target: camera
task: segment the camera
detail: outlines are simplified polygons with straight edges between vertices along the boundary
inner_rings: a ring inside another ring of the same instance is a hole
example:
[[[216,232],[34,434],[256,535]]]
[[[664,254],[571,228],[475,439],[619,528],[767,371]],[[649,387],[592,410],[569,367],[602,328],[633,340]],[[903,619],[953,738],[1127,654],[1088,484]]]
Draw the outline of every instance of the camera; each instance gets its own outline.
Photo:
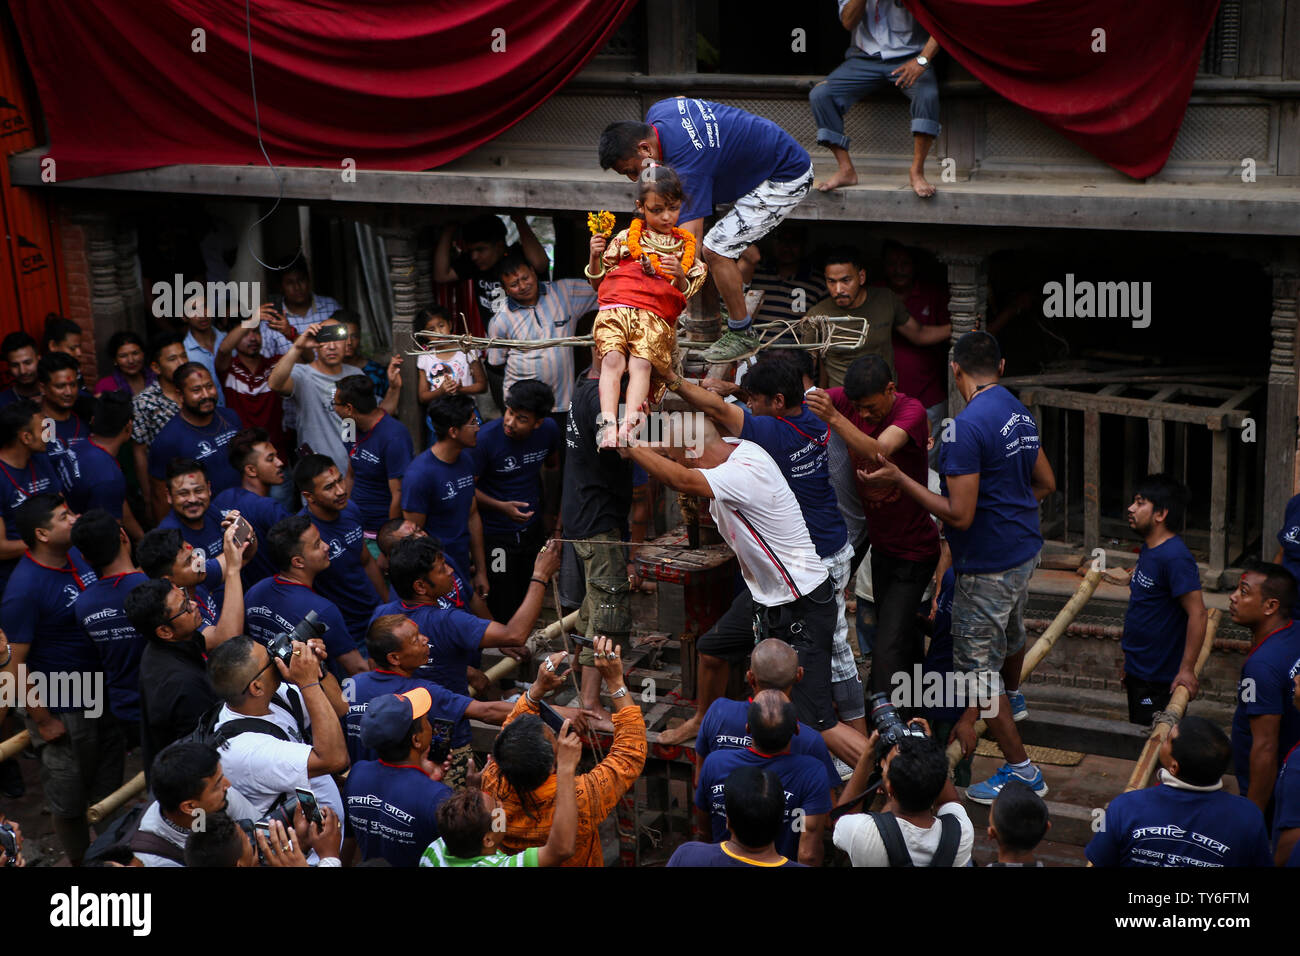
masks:
[[[882,757],[906,737],[925,737],[926,733],[921,726],[905,723],[899,715],[896,708],[891,704],[886,693],[877,692],[870,695],[870,719],[879,736],[878,749],[878,757]]]
[[[7,856],[5,866],[10,867],[16,867],[18,853],[17,846],[17,836],[12,825],[8,823],[0,823],[0,848]]]
[[[287,667],[292,662],[292,642],[302,642],[321,637],[327,632],[328,626],[321,622],[315,611],[308,611],[305,617],[295,626],[291,632],[281,633],[268,642],[267,648],[272,657],[280,659]]]

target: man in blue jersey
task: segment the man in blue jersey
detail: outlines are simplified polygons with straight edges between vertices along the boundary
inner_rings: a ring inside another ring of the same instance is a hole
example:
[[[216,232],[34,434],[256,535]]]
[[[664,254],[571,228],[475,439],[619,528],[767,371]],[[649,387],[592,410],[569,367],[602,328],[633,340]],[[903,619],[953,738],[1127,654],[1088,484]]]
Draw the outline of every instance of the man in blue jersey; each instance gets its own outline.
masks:
[[[556,399],[550,386],[534,378],[514,382],[506,393],[506,409],[503,417],[484,424],[479,432],[473,458],[477,468],[476,499],[483,524],[484,546],[488,559],[489,592],[487,602],[495,620],[508,620],[522,601],[528,587],[525,575],[546,538],[546,524],[541,514],[543,468],[557,468],[560,428],[549,415]]]
[[[16,331],[8,334],[0,343],[0,359],[4,360],[13,381],[12,385],[0,391],[0,407],[24,400],[40,401],[41,395],[37,374],[39,352],[36,340],[26,332]]]
[[[338,607],[314,589],[315,582],[330,565],[330,548],[308,516],[300,514],[283,519],[273,526],[268,536],[267,546],[278,570],[276,574],[258,583],[246,593],[246,633],[264,645],[283,633],[290,632],[313,610],[326,629],[322,639],[329,656],[330,666],[339,679],[369,669],[366,659],[358,648]]]
[[[330,565],[318,576],[313,587],[332,602],[342,614],[355,645],[359,648],[364,646],[367,627],[375,608],[388,597],[388,588],[366,545],[362,517],[357,505],[349,500],[348,486],[338,468],[327,455],[305,455],[294,468],[294,482],[306,502],[301,514],[310,518],[328,548]]]
[[[1247,567],[1228,602],[1233,622],[1252,630],[1252,647],[1243,665],[1237,694],[1238,704],[1233,717],[1231,739],[1233,764],[1240,791],[1269,816],[1280,763],[1300,739],[1300,714],[1292,704],[1293,681],[1300,668],[1300,631],[1292,619],[1297,593],[1296,582],[1281,565],[1257,563]]]
[[[46,452],[47,444],[44,438],[44,417],[37,402],[22,399],[0,408],[0,530],[0,593],[27,548],[19,534],[16,519],[16,509],[32,495],[44,493],[63,493],[62,483]]]
[[[26,725],[40,760],[40,780],[56,833],[73,866],[79,866],[90,841],[85,813],[89,805],[107,796],[122,783],[125,745],[118,724],[105,707],[102,663],[74,611],[75,600],[96,577],[70,542],[75,517],[60,495],[44,493],[31,496],[16,510],[16,526],[28,549],[11,575],[0,604],[0,616],[12,650],[5,677],[25,704]],[[26,678],[19,687],[18,675],[25,673]],[[8,706],[0,707],[1,723]]]
[[[159,521],[157,529],[176,529],[196,553],[202,553],[204,561],[211,562],[222,555],[223,525],[226,516],[212,504],[213,490],[204,464],[192,459],[174,458],[166,466],[165,496],[171,510]],[[221,590],[223,584],[221,579],[214,577],[206,583],[214,603],[219,608],[223,597]],[[258,541],[254,535],[245,554],[245,560],[251,560],[258,548]]]
[[[728,331],[704,355],[709,363],[728,363],[756,352],[759,338],[750,331],[752,320],[744,296],[740,260],[749,248],[773,230],[809,192],[814,178],[810,155],[791,135],[771,121],[735,107],[694,98],[678,97],[659,101],[648,109],[644,123],[622,121],[609,124],[600,136],[599,158],[602,169],[611,169],[635,182],[649,163],[663,163],[673,168],[683,183],[687,198],[678,226],[702,239],[701,251],[728,313]],[[703,225],[718,203],[732,203],[732,207],[705,235]]]
[[[1032,764],[1016,729],[1007,692],[1017,692],[1025,645],[1024,611],[1031,579],[1042,545],[1037,504],[1055,490],[1054,474],[1041,448],[1037,424],[1024,406],[999,383],[1005,364],[995,339],[983,331],[964,334],[954,346],[951,364],[955,385],[967,404],[954,421],[954,440],[942,442],[940,459],[942,493],[937,495],[881,455],[874,470],[859,475],[869,487],[891,483],[943,522],[956,576],[952,625],[955,671],[976,684],[978,700],[995,706],[969,705],[952,732],[966,756],[976,749],[975,723],[984,709],[987,725],[1008,761],[988,780],[968,788],[968,799],[990,805],[1003,785],[1014,775],[1043,797],[1048,790],[1040,771]]]
[[[806,865],[790,859],[777,851],[775,844],[785,829],[785,789],[780,778],[772,771],[743,765],[732,771],[724,782],[724,805],[728,838],[720,843],[689,841],[678,848],[667,863],[668,867],[801,867]]]
[[[139,540],[144,532],[126,500],[127,483],[118,459],[120,450],[128,442],[132,425],[132,402],[128,396],[119,392],[106,392],[94,400],[94,414],[89,429],[89,439],[69,449],[63,457],[62,481],[67,491],[69,506],[78,514],[97,508],[106,510],[122,523],[132,540]]]
[[[1087,859],[1096,867],[1226,867],[1269,866],[1271,862],[1267,832],[1261,810],[1243,797],[1223,792],[1221,778],[1231,760],[1230,742],[1220,729],[1205,718],[1186,716],[1174,727],[1160,748],[1159,784],[1118,795],[1106,808],[1103,824],[1086,848]]]
[[[1128,697],[1130,722],[1149,727],[1156,712],[1164,709],[1176,687],[1185,686],[1193,700],[1200,689],[1193,669],[1204,639],[1208,615],[1203,601],[1198,565],[1178,533],[1182,530],[1188,492],[1180,483],[1165,474],[1148,475],[1137,488],[1127,514],[1129,524],[1144,540],[1137,563],[1130,573],[1130,597],[1121,644],[1124,655],[1124,682]]]
[[[79,397],[78,376],[80,369],[80,363],[68,353],[53,352],[43,355],[37,366],[38,378],[42,395],[41,406],[42,415],[53,428],[53,433],[46,432],[47,452],[56,469],[62,471],[64,458],[72,447],[86,441],[89,436],[89,428],[86,422],[75,410]]]
[[[159,500],[169,464],[175,458],[192,459],[202,463],[215,493],[240,484],[239,476],[227,459],[227,445],[242,426],[234,411],[216,406],[217,387],[207,369],[199,363],[189,362],[179,367],[171,378],[181,397],[180,410],[157,434],[148,450],[148,473],[155,500]]]
[[[353,503],[358,507],[367,539],[372,539],[388,520],[401,516],[402,478],[415,453],[410,433],[402,423],[378,407],[372,382],[366,375],[352,375],[342,379],[337,385],[334,398],[334,410],[346,424],[351,421],[353,439],[343,441],[349,457],[348,479]]]
[[[224,517],[236,511],[249,522],[254,531],[254,541],[264,542],[272,526],[290,513],[272,496],[271,491],[285,482],[284,466],[265,428],[254,427],[242,430],[233,437],[228,446],[228,460],[240,477],[240,484],[219,493],[212,500],[212,507]],[[275,568],[264,547],[260,547],[243,569],[241,577],[245,589],[275,573]]]
[[[473,566],[473,586],[476,593],[485,598],[489,592],[482,523],[475,498],[475,459],[470,449],[476,447],[479,423],[473,400],[464,394],[438,398],[430,403],[428,412],[435,434],[435,441],[427,451],[416,456],[404,474],[401,505],[404,517],[438,539],[462,580],[469,579]]]
[[[745,765],[772,771],[780,778],[785,790],[785,827],[776,842],[777,851],[808,865],[820,865],[823,857],[822,839],[831,802],[825,771],[821,763],[812,757],[791,752],[790,743],[798,726],[794,706],[779,690],[765,690],[757,693],[749,706],[747,724],[753,744],[743,749],[723,749],[710,754],[701,765],[695,799],[701,826],[711,831],[713,843],[726,838],[726,785],[733,771]]]
[[[1285,756],[1274,789],[1274,810],[1272,822],[1272,833],[1274,844],[1274,859],[1277,866],[1300,866],[1300,807],[1300,744],[1296,744]],[[1293,679],[1293,706],[1300,710],[1300,672]]]
[[[711,391],[684,380],[677,393],[713,421],[720,433],[755,442],[773,459],[794,495],[815,548],[830,578],[837,605],[836,627],[832,640],[832,692],[840,721],[866,738],[864,690],[848,641],[844,597],[853,551],[829,478],[827,446],[828,426],[805,405],[799,371],[793,364],[780,358],[766,358],[750,368],[743,381],[749,404],[730,403]],[[700,725],[699,720],[713,701],[702,693],[697,717],[664,733],[660,741],[667,744],[688,741]],[[701,667],[727,667],[729,662],[711,656]],[[746,602],[749,594],[741,593],[736,600]]]

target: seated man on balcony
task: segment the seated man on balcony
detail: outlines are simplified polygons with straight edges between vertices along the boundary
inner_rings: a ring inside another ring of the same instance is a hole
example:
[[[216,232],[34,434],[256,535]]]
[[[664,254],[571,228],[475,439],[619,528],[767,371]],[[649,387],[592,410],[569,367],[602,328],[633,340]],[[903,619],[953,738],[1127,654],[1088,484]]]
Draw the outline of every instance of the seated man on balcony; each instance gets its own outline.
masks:
[[[857,174],[848,153],[849,139],[844,132],[843,117],[848,108],[871,92],[891,82],[910,100],[914,149],[909,176],[910,185],[919,198],[931,198],[937,190],[923,175],[924,160],[940,129],[937,81],[930,67],[939,45],[916,21],[907,8],[896,0],[838,0],[841,22],[853,37],[844,62],[810,92],[811,109],[818,124],[817,142],[828,147],[837,160],[838,170],[816,187],[823,192],[858,183]]]
[[[599,141],[599,157],[602,169],[611,169],[635,182],[645,166],[656,162],[671,166],[681,179],[687,198],[679,217],[679,227],[703,239],[703,254],[728,315],[728,330],[704,355],[709,364],[730,363],[754,354],[760,342],[750,330],[752,319],[745,298],[741,261],[751,246],[777,227],[808,193],[814,179],[810,155],[791,135],[770,120],[730,106],[694,98],[678,97],[657,102],[648,110],[645,123],[622,121],[607,125]],[[703,235],[703,218],[712,215],[715,203],[733,203],[732,208]]]

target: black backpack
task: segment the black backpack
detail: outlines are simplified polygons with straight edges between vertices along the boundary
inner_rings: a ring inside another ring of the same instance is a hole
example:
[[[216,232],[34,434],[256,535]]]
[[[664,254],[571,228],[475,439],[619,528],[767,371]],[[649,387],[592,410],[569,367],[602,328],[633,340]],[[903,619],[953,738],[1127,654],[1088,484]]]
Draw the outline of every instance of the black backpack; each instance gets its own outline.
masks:
[[[203,715],[195,729],[183,739],[206,743],[219,750],[234,737],[249,732],[266,734],[283,741],[289,741],[290,737],[281,727],[268,719],[257,717],[244,717],[226,722],[218,729],[216,725],[225,703],[218,703]],[[304,742],[311,744],[310,730],[306,726],[300,697],[292,689],[288,695],[289,701],[288,706],[274,695],[270,699],[271,703],[288,712],[294,719]]]
[[[891,867],[914,867],[913,861],[897,821],[892,814],[872,811],[871,816],[884,845]],[[929,864],[930,868],[944,868],[953,866],[959,845],[961,832],[960,822],[954,814],[942,814],[937,817],[941,825],[940,841]]]
[[[184,866],[184,849],[160,836],[138,830],[144,815],[151,804],[141,804],[114,820],[96,839],[86,852],[83,865],[99,864],[113,862],[129,865],[132,858],[142,852],[164,858]]]

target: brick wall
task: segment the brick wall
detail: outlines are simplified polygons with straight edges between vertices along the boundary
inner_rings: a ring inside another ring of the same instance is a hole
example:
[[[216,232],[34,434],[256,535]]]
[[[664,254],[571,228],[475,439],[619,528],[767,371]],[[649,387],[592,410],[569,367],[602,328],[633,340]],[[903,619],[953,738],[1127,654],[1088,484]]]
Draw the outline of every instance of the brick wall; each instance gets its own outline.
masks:
[[[78,324],[83,332],[82,370],[85,380],[92,386],[99,378],[92,297],[92,281],[89,257],[88,227],[84,221],[70,215],[65,204],[60,204],[57,214],[61,239],[61,251],[66,280],[66,296],[64,315]]]

